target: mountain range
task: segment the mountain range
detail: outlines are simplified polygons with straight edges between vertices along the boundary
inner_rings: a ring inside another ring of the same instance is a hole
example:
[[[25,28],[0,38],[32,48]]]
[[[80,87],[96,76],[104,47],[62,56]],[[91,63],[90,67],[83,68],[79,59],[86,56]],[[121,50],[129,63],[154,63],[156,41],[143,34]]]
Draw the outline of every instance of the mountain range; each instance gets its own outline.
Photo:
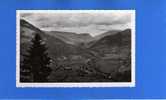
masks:
[[[112,66],[111,66],[105,63],[109,63],[104,59],[114,59],[123,58],[127,57],[130,52],[131,46],[131,29],[121,30],[111,30],[100,35],[93,37],[88,33],[79,34],[71,32],[53,31],[45,31],[38,28],[27,21],[21,18],[20,23],[20,36],[21,36],[20,40],[21,52],[20,50],[21,55],[21,59],[23,59],[22,55],[26,54],[28,49],[31,44],[30,42],[33,37],[36,33],[40,34],[43,39],[47,45],[48,47],[48,54],[54,59],[58,58],[59,57],[64,56],[68,57],[74,55],[78,55],[87,59],[92,56],[94,56],[100,58],[100,59],[101,69],[104,72],[110,72],[111,69],[115,67],[117,68],[117,64]]]

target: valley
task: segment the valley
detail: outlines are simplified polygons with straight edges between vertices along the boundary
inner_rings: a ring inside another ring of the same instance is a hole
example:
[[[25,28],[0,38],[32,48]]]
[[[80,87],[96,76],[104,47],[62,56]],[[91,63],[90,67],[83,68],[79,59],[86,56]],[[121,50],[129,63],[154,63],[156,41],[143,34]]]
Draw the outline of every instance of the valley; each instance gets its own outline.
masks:
[[[20,22],[20,32],[21,36],[20,41],[20,59],[21,63],[24,59],[23,55],[27,54],[27,51],[31,45],[31,40],[34,36],[36,34],[40,34],[43,40],[43,43],[45,43],[48,49],[48,54],[51,59],[50,62],[49,66],[52,70],[51,74],[48,77],[49,82],[130,82],[131,80],[131,29],[119,30],[109,31],[97,36],[93,37],[89,34],[87,33],[79,34],[70,32],[50,31],[44,31],[31,24],[25,20],[21,19]]]

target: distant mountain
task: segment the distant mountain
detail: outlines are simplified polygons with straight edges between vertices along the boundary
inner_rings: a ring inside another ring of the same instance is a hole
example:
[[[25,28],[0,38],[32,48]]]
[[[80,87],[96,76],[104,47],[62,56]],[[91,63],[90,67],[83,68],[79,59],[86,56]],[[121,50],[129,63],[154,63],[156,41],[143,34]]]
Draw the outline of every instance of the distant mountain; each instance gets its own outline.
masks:
[[[80,43],[85,43],[89,42],[93,40],[93,38],[90,34],[86,33],[78,34],[70,32],[55,31],[45,31],[45,33],[46,33],[59,39],[60,39],[69,44],[75,44],[73,45],[77,44],[76,45]]]

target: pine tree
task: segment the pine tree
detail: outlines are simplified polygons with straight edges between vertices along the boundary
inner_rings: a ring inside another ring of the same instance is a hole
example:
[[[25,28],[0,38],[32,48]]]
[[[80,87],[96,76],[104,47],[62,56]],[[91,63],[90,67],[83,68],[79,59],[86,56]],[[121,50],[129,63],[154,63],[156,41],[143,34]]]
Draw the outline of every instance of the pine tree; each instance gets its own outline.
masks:
[[[24,56],[24,58],[25,58],[21,69],[25,70],[23,71],[19,74],[23,74],[20,76],[25,76],[27,75],[29,77],[31,78],[23,78],[22,81],[39,82],[44,82],[48,81],[47,78],[51,71],[51,68],[47,66],[50,64],[50,57],[48,57],[48,53],[46,52],[47,50],[46,45],[39,34],[36,34],[34,38],[33,38],[31,42],[32,42],[32,44],[28,51],[28,55]]]

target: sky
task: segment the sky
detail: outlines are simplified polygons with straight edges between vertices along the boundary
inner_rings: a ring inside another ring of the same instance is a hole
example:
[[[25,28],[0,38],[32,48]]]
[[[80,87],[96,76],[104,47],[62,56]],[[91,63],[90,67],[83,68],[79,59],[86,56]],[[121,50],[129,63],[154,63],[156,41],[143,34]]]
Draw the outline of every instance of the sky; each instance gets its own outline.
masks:
[[[20,17],[23,19],[27,20],[29,22],[42,30],[49,31],[57,31],[74,32],[79,34],[84,33],[88,33],[93,36],[95,36],[111,30],[123,30],[127,28],[133,28],[133,16],[134,16],[133,12],[125,11],[121,11],[117,10],[119,11],[109,11],[103,12],[98,11],[98,12],[89,11],[69,12],[71,11],[63,12],[51,12],[47,11],[43,12],[26,12],[20,13]]]

